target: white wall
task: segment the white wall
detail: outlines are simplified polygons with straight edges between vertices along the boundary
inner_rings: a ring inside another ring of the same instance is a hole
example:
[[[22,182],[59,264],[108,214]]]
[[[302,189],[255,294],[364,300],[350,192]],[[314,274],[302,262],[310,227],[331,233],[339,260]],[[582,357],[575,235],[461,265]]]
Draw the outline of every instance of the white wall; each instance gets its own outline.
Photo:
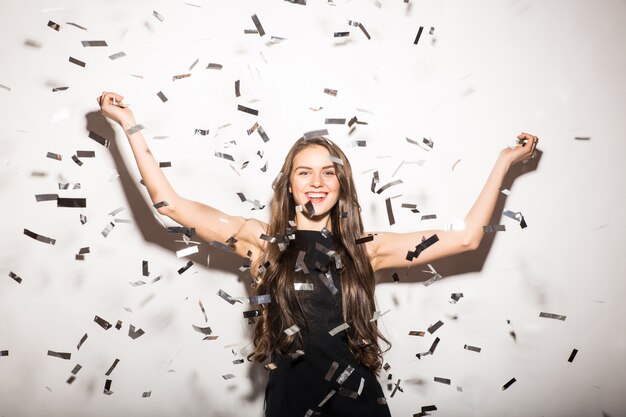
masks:
[[[523,166],[499,207],[523,212],[529,227],[523,230],[510,218],[495,218],[508,229],[486,238],[478,251],[433,265],[445,278],[425,288],[423,268],[399,272],[401,283],[390,283],[391,271],[383,274],[376,293],[380,310],[392,310],[379,321],[394,344],[385,358],[394,382],[400,379],[403,392],[386,392],[393,416],[409,416],[434,403],[437,416],[626,416],[626,378],[624,216],[626,72],[625,1],[392,1],[309,1],[305,7],[281,1],[202,1],[183,1],[40,1],[0,3],[2,22],[0,82],[1,123],[0,348],[10,353],[0,358],[0,416],[261,416],[265,371],[258,365],[231,363],[245,356],[252,332],[240,313],[249,306],[228,304],[216,295],[219,288],[234,296],[246,296],[249,278],[238,270],[240,260],[204,245],[192,268],[179,277],[177,270],[187,262],[174,254],[185,245],[163,231],[148,204],[122,131],[102,122],[94,99],[104,90],[122,92],[132,106],[157,159],[173,163],[165,172],[180,194],[211,204],[229,213],[267,219],[267,210],[255,211],[240,202],[235,192],[269,203],[271,183],[291,143],[304,132],[325,127],[352,160],[367,229],[404,231],[443,227],[465,216],[499,153],[522,130],[539,135],[541,158]],[[36,193],[87,198],[87,209],[57,208],[54,201],[35,202]],[[381,184],[399,178],[405,182],[379,195],[368,191],[373,168],[380,170]],[[366,120],[349,136],[347,126],[324,126],[325,117]],[[248,167],[237,173],[213,152],[229,153]],[[400,205],[415,202],[423,214],[437,214],[437,220],[422,221]],[[210,326],[219,339],[206,342],[190,325]],[[425,330],[440,319],[444,327],[422,338],[407,335],[410,330]],[[257,120],[272,139],[266,145],[258,135],[245,132]],[[23,234],[25,228],[57,240],[55,246],[39,242]],[[388,225],[384,199],[403,194],[393,200],[396,225]],[[126,208],[114,217],[122,219],[105,239],[101,233],[118,207]],[[78,150],[96,151],[80,168],[70,157]],[[107,149],[87,137],[90,129],[116,143]],[[435,148],[429,153],[405,141],[432,138]],[[257,14],[267,35],[243,34],[254,27],[252,15]],[[414,354],[428,350],[435,337],[442,339],[434,354],[418,360]],[[104,330],[92,320],[97,315],[123,328]],[[82,48],[82,40],[106,40],[108,47]],[[235,110],[238,103],[260,110],[258,118]],[[372,39],[347,24],[347,19],[363,22]],[[568,316],[564,322],[539,317],[540,311]],[[48,350],[72,353],[70,361],[47,356]],[[58,182],[81,183],[80,190],[58,190]],[[130,323],[146,333],[134,340],[127,336]],[[72,385],[65,383],[76,363],[83,366]],[[160,282],[134,287],[128,283],[160,276]],[[406,164],[392,177],[401,161],[425,160],[424,165]],[[81,247],[91,248],[84,261],[74,260]],[[449,302],[453,291],[465,294],[456,305]],[[105,380],[111,379],[113,395],[103,395]],[[142,260],[149,261],[150,277],[142,277]],[[241,80],[241,98],[234,97],[234,80]],[[210,61],[224,65],[222,71],[205,69]],[[365,149],[349,146],[356,139],[368,141]],[[71,56],[87,63],[84,69],[67,61]],[[465,344],[482,347],[481,354],[462,349]],[[116,358],[121,360],[109,377],[104,374]],[[425,28],[418,45],[413,44],[419,25]],[[322,93],[325,87],[339,90],[336,98]],[[208,137],[194,135],[194,129],[211,129]],[[451,378],[450,387],[434,381],[434,377]],[[46,157],[47,151],[63,155],[61,162]],[[333,39],[338,31],[351,31],[349,38]],[[58,32],[46,26],[50,19],[62,26]],[[120,50],[127,55],[115,61],[107,58]],[[172,76],[191,72],[190,78],[172,81]],[[500,388],[513,377],[518,381],[504,391]],[[170,99],[164,104],[156,95],[161,90]],[[86,332],[89,337],[78,351],[76,345]],[[572,364],[567,361],[573,348],[579,351]],[[270,45],[271,35],[288,40]],[[9,277],[10,271],[22,278],[21,285]],[[205,306],[208,320],[205,324],[199,301]],[[162,23],[153,16],[153,9],[165,17]]]

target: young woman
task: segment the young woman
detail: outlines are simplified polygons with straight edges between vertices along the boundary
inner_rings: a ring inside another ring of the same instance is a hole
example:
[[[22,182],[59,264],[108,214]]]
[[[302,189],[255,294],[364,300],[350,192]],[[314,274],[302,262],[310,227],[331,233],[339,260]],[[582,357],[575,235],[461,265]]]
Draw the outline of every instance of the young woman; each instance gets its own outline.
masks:
[[[293,145],[275,182],[269,223],[227,215],[214,208],[179,196],[170,185],[150,151],[130,110],[124,105],[122,95],[104,92],[98,99],[102,114],[119,124],[126,133],[141,175],[151,198],[160,213],[187,227],[194,227],[201,239],[229,243],[239,255],[250,259],[250,270],[257,295],[261,297],[255,326],[253,361],[272,361],[266,366],[270,371],[265,400],[265,416],[390,416],[381,387],[376,378],[382,364],[380,340],[387,342],[378,329],[375,321],[374,274],[377,270],[429,263],[441,258],[478,248],[483,235],[483,226],[488,224],[494,210],[501,183],[511,165],[533,156],[538,137],[524,133],[518,136],[518,146],[503,149],[483,189],[465,218],[464,230],[437,230],[402,233],[380,232],[365,234],[349,161],[335,144],[324,138],[300,139]]]

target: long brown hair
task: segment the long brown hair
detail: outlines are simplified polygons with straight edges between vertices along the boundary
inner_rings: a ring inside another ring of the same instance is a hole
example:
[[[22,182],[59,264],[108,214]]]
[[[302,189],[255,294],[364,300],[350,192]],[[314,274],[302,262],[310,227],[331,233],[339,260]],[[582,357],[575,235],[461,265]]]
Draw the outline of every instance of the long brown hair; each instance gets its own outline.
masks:
[[[268,236],[284,237],[290,222],[295,216],[295,205],[293,197],[287,190],[295,156],[308,146],[319,145],[327,149],[331,157],[341,159],[342,165],[333,161],[340,188],[339,199],[330,212],[332,230],[343,265],[339,271],[341,275],[343,318],[350,326],[347,330],[349,348],[354,357],[372,372],[378,373],[382,365],[382,352],[378,340],[384,341],[389,348],[390,343],[380,332],[375,322],[371,322],[375,309],[374,291],[375,287],[374,273],[364,246],[355,242],[363,233],[363,225],[349,161],[339,147],[326,138],[318,137],[306,140],[300,137],[288,152],[283,166],[273,185],[274,195],[272,202]],[[248,356],[250,360],[263,361],[274,352],[285,354],[303,346],[300,332],[289,336],[283,331],[297,323],[302,323],[303,315],[293,284],[294,261],[288,262],[278,244],[268,244],[265,255],[265,269],[257,281],[256,290],[257,295],[271,294],[271,302],[256,321],[254,339],[255,351]]]

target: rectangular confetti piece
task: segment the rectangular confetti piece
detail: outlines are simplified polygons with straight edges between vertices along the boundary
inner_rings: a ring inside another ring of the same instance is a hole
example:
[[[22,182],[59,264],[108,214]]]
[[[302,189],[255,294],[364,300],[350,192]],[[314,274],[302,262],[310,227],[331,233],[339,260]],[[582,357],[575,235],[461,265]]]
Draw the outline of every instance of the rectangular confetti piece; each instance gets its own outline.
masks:
[[[83,47],[106,47],[108,46],[105,40],[89,40],[87,41],[81,41]]]
[[[566,318],[566,316],[562,315],[555,314],[551,313],[541,312],[538,317],[553,319],[564,321]]]

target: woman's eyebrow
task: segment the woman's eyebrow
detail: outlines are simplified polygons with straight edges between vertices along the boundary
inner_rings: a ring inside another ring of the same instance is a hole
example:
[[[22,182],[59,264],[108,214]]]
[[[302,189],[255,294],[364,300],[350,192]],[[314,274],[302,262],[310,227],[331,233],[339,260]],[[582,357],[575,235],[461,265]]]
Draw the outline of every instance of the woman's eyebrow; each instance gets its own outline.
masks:
[[[301,169],[308,169],[312,170],[313,168],[306,166],[298,166],[294,168],[294,170]],[[322,169],[334,168],[334,165],[328,165],[321,168]]]

